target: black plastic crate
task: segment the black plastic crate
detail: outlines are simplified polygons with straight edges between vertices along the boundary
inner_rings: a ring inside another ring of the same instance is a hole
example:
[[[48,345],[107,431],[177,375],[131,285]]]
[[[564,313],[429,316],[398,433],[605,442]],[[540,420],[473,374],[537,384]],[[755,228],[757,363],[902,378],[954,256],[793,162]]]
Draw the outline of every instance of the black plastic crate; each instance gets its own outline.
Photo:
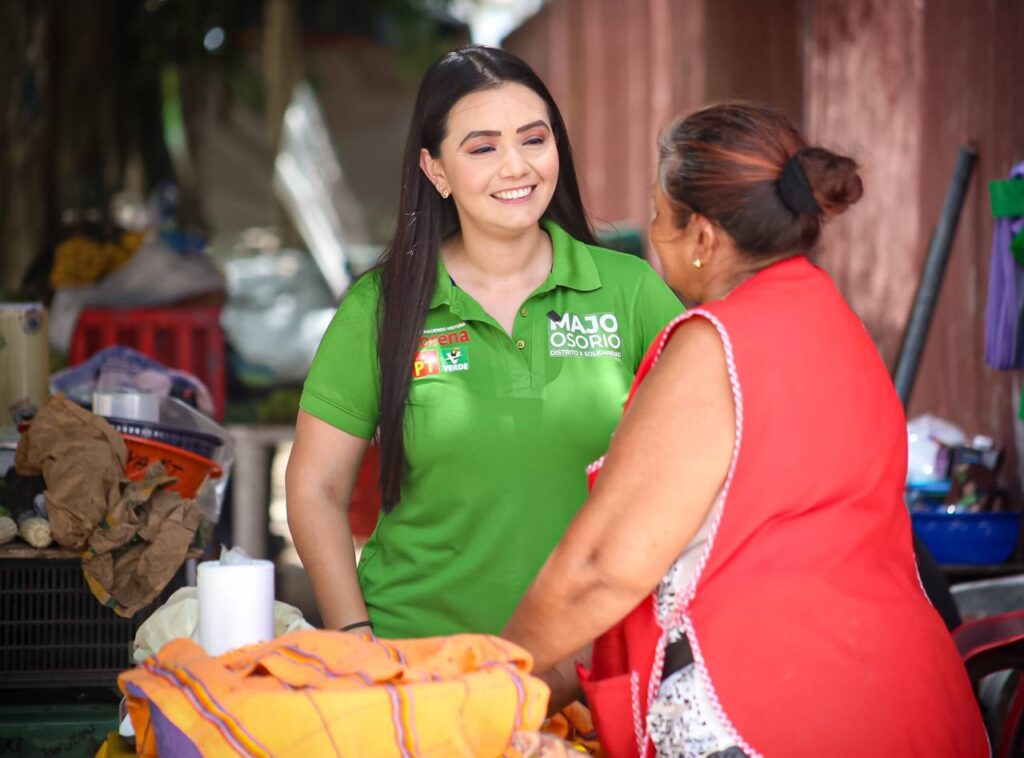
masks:
[[[31,559],[10,558],[0,560],[0,689],[31,687],[115,687],[118,674],[131,665],[131,649],[136,630],[159,604],[160,600],[128,619],[117,616],[112,610],[101,605],[87,587],[79,559],[43,558]]]

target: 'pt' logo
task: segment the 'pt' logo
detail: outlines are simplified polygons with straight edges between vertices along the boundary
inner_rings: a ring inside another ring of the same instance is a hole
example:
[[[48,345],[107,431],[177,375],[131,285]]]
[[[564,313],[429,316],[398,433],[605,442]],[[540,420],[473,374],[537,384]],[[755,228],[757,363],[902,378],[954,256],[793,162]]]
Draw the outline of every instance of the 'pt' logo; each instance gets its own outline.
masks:
[[[436,350],[422,350],[417,352],[414,359],[412,377],[414,380],[437,374],[441,371],[438,353]]]

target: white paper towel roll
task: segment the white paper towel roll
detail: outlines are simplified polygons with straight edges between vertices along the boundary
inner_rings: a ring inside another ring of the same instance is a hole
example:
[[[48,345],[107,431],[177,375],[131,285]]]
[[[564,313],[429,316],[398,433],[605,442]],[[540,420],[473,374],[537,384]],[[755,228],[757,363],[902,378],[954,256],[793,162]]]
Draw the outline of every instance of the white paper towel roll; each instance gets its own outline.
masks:
[[[274,565],[271,561],[254,560],[247,563],[225,563],[214,561],[200,563],[198,567],[198,641],[208,654],[215,656],[242,646],[273,639]]]

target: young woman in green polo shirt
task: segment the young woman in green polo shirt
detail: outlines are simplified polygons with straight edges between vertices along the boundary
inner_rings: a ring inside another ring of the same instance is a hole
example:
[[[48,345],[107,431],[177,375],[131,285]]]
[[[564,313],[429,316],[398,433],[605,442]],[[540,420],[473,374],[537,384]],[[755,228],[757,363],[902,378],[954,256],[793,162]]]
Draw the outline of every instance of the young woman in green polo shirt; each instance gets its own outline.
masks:
[[[397,230],[378,267],[352,286],[324,338],[305,384],[287,478],[288,518],[295,544],[311,579],[325,626],[338,629],[368,627],[382,637],[414,637],[465,632],[497,633],[586,496],[585,466],[605,449],[647,344],[682,306],[645,261],[596,247],[580,197],[565,125],[547,89],[524,62],[505,52],[476,45],[447,54],[427,72],[420,88],[406,145]],[[346,508],[363,454],[374,435],[379,438],[383,513],[356,566]]]

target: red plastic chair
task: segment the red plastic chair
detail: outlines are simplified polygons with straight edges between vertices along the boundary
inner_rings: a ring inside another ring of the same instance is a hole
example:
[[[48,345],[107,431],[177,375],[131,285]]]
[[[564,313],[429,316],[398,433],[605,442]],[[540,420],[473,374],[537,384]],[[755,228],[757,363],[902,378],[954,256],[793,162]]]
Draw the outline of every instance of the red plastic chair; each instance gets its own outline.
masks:
[[[953,631],[953,638],[965,664],[971,681],[976,687],[982,678],[996,672],[1009,670],[1015,672],[1016,684],[1004,712],[994,714],[995,718],[990,720],[990,737],[995,747],[995,758],[1016,758],[1024,755],[1024,689],[1021,685],[1024,668],[1024,610],[1018,610],[965,623]]]
[[[220,308],[203,306],[134,309],[124,308],[87,308],[82,311],[76,324],[68,354],[69,365],[77,365],[101,350],[116,345],[132,348],[171,368],[191,373],[203,381],[211,393],[215,419],[223,419],[226,399],[226,366],[224,337],[220,324]]]

